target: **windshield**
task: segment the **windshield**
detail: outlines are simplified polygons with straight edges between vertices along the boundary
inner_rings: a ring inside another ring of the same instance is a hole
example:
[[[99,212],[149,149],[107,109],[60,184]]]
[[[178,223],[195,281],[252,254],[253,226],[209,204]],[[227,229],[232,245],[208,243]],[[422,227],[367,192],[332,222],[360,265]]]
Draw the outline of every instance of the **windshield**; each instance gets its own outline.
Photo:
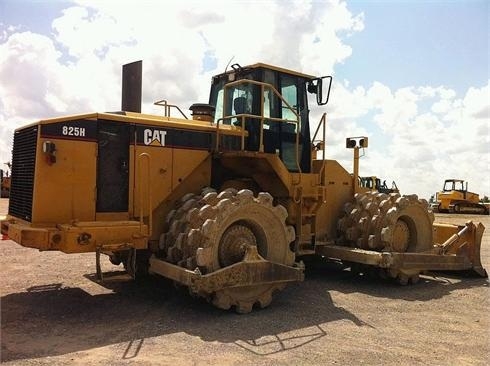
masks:
[[[456,190],[459,191],[464,191],[464,188],[463,181],[446,181],[443,190],[446,191]]]
[[[224,85],[229,82],[227,76],[216,77],[213,83],[209,103],[215,107],[215,122],[226,115],[249,114],[260,116],[263,114],[265,118],[272,117],[296,122],[297,118],[295,112],[302,117],[301,120],[305,120],[308,112],[307,105],[306,94],[303,90],[304,84],[304,80],[298,80],[298,78],[287,75],[282,75],[278,78],[275,73],[269,70],[264,70],[263,75],[264,82],[273,86],[282,96],[284,100],[282,100],[269,88],[264,88],[263,103],[259,100],[261,91],[258,85],[249,84],[245,81],[232,87],[227,90],[226,111],[223,111]],[[240,79],[245,80],[247,79],[261,81],[260,78],[254,78],[252,73]],[[287,105],[293,108],[292,111]]]

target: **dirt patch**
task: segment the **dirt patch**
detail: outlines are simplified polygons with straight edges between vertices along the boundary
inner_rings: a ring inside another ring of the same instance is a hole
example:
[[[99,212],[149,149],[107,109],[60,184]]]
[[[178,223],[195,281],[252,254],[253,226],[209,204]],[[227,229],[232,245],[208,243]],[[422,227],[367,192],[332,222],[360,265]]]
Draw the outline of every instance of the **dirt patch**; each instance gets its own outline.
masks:
[[[103,285],[94,281],[95,255],[67,255],[55,252],[42,252],[22,247],[9,240],[0,243],[1,335],[1,360],[7,364],[24,365],[122,365],[127,364],[158,365],[300,365],[350,364],[389,365],[489,365],[490,343],[488,312],[490,301],[488,280],[476,277],[457,277],[441,273],[424,276],[418,285],[403,287],[385,281],[356,277],[334,265],[308,270],[305,282],[289,286],[275,297],[271,307],[245,315],[218,310],[198,299],[191,298],[185,291],[176,289],[167,280],[157,279],[142,283],[130,281],[122,274],[114,275]],[[436,214],[436,221],[463,223],[468,220],[480,221],[490,228],[490,216],[455,216]],[[484,233],[482,251],[483,265],[490,269],[490,230]],[[121,271],[104,259],[103,271]],[[7,200],[0,201],[0,217],[6,213]]]

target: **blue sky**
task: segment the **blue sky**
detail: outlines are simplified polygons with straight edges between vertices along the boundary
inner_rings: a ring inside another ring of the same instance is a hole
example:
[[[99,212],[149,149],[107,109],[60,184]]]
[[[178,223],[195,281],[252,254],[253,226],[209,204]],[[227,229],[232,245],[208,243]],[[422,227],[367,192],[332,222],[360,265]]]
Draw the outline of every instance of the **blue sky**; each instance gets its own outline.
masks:
[[[361,174],[379,176],[397,181],[403,192],[416,193],[427,198],[449,177],[466,179],[477,193],[490,195],[490,145],[489,1],[346,1],[337,0],[199,1],[98,1],[94,0],[46,1],[0,0],[0,139],[0,161],[9,160],[12,130],[27,122],[58,115],[117,109],[120,104],[120,64],[144,59],[143,112],[156,113],[151,101],[165,98],[185,108],[193,103],[207,101],[210,76],[223,71],[230,58],[243,65],[258,62],[270,63],[311,74],[334,74],[334,84],[327,110],[312,109],[313,121],[325,110],[329,114],[328,153],[349,169],[352,157],[342,144],[347,136],[368,135],[370,146],[361,163]]]
[[[26,0],[0,0],[0,21],[5,24],[16,25],[22,25],[33,32],[46,33],[51,32],[51,24],[54,17],[61,15],[62,10],[67,7],[68,4],[73,3],[68,1]]]
[[[489,1],[414,1],[349,1],[348,6],[354,13],[363,12],[365,28],[362,32],[355,33],[346,41],[353,49],[352,56],[336,68],[336,77],[349,79],[354,84],[366,85],[374,79],[394,88],[398,88],[410,85],[445,85],[463,93],[471,86],[482,86],[486,81],[481,75],[489,75]]]

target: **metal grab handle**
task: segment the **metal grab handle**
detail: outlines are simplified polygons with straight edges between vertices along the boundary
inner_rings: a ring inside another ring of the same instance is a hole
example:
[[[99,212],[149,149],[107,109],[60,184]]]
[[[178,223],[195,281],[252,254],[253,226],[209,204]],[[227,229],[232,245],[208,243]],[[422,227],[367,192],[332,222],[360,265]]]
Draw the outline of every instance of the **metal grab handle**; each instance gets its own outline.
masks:
[[[177,105],[169,104],[168,104],[167,100],[160,100],[156,102],[154,102],[154,105],[163,106],[164,108],[164,116],[168,118],[170,118],[170,114],[171,108],[174,108],[178,110],[182,116],[186,119],[188,119],[188,118],[181,109]]]
[[[320,141],[320,145],[323,147],[322,152],[322,164],[321,168],[319,172],[320,180],[320,184],[326,184],[323,180],[323,172],[325,168],[325,160],[326,138],[326,125],[327,121],[326,117],[326,113],[323,113],[319,123],[315,132],[312,139],[312,142],[316,141],[317,135],[320,130],[321,127],[322,129],[322,138]]]
[[[151,183],[150,175],[151,173],[151,156],[147,153],[141,153],[138,157],[138,164],[139,176],[138,174],[140,190],[139,193],[140,217],[140,232],[142,232],[142,228],[144,223],[143,220],[143,185],[142,162],[144,158],[147,162],[147,169],[148,175],[147,173],[148,205],[148,235],[151,235],[152,231],[152,209],[151,204],[152,200]]]

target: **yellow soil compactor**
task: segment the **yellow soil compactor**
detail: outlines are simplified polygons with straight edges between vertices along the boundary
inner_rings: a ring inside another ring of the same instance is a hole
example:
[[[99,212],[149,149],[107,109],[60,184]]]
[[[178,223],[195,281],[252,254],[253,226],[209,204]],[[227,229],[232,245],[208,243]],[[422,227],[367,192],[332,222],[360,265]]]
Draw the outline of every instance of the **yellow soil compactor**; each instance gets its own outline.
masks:
[[[212,78],[209,104],[192,104],[192,119],[187,119],[178,107],[161,100],[165,112],[163,116],[141,114],[141,61],[123,66],[123,111],[110,113],[90,113],[43,120],[17,129],[14,134],[9,214],[1,224],[1,232],[22,246],[71,253],[95,252],[97,268],[100,277],[100,254],[107,254],[113,264],[123,264],[131,276],[161,275],[187,287],[191,293],[205,298],[217,307],[247,313],[255,306],[268,307],[275,291],[284,288],[287,283],[304,279],[304,258],[318,257],[339,260],[361,272],[375,270],[404,284],[417,282],[420,273],[427,270],[471,270],[486,277],[479,253],[484,226],[470,222],[463,225],[436,224],[427,202],[414,195],[405,196],[363,189],[359,184],[359,150],[368,147],[367,137],[346,138],[346,147],[353,150],[353,174],[336,162],[325,158],[326,113],[322,115],[315,131],[310,131],[309,98],[322,106],[328,102],[332,77],[317,77],[261,63],[245,67],[235,64],[226,72]]]

